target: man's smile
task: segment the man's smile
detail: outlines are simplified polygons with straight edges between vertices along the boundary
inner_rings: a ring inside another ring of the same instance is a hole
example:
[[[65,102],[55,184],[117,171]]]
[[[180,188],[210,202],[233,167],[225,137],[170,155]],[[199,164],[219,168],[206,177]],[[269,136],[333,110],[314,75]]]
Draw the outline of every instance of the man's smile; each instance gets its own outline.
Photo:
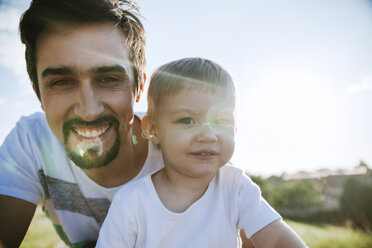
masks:
[[[116,157],[120,148],[120,141],[119,126],[120,124],[117,118],[111,115],[103,115],[93,121],[86,121],[80,118],[73,118],[66,121],[63,125],[64,145],[68,155],[72,161],[80,167],[85,169],[98,168],[106,165]]]
[[[96,138],[106,133],[106,132],[110,127],[111,125],[108,123],[106,124],[95,127],[73,127],[73,131],[79,135],[86,138]]]
[[[105,115],[100,117],[93,121],[89,122],[81,119],[82,118],[77,118],[71,119],[65,122],[63,126],[63,131],[65,140],[65,144],[67,142],[67,138],[70,132],[73,132],[77,137],[84,138],[96,138],[103,135],[108,132],[109,129],[113,126],[119,126],[119,121],[114,117],[110,115]]]

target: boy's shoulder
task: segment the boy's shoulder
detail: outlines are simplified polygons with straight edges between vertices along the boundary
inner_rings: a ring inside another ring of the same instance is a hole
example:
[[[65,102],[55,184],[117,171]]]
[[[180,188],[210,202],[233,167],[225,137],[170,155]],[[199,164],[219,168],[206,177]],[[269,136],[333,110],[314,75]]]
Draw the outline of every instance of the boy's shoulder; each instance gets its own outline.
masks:
[[[242,171],[243,170],[237,167],[231,162],[229,162],[231,161],[227,162],[224,166],[220,168],[220,171],[226,171],[232,173],[238,173]]]
[[[221,184],[229,187],[230,188],[236,189],[242,187],[246,187],[250,188],[253,187],[257,187],[256,185],[245,172],[241,169],[236,167],[231,163],[229,161],[229,163],[222,167],[219,171],[219,180]]]
[[[221,178],[225,178],[228,180],[233,179],[231,178],[236,178],[241,176],[245,174],[244,173],[242,169],[236,167],[230,162],[227,163],[227,164],[220,168],[219,173]]]
[[[151,183],[151,174],[149,174],[136,179],[132,180],[120,187],[118,191],[115,195],[115,197],[119,197],[123,199],[129,199],[133,197],[137,197],[140,195],[145,195],[148,191],[148,184]]]

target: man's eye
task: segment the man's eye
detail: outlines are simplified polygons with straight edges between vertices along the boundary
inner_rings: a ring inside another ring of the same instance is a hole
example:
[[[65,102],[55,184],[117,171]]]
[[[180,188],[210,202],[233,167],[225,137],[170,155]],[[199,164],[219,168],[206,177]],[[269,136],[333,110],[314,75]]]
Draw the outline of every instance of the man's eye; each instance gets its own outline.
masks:
[[[70,79],[58,79],[53,81],[49,84],[54,88],[63,88],[72,86],[76,83],[72,80]]]
[[[195,123],[193,119],[188,117],[184,118],[181,118],[177,120],[177,123],[188,125],[193,124]]]
[[[119,78],[115,76],[107,76],[100,78],[99,82],[102,83],[106,84],[115,83],[120,81],[120,78]]]

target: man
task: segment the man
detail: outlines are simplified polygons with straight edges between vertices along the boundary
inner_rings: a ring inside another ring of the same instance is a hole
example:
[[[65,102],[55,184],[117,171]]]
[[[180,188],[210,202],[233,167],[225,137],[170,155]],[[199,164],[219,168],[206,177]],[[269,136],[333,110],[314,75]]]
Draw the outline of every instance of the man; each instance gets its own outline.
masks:
[[[144,29],[136,14],[137,9],[133,3],[122,0],[76,0],[72,1],[56,0],[34,0],[23,16],[20,25],[21,40],[26,46],[26,55],[27,69],[35,92],[45,113],[37,113],[21,119],[5,140],[0,149],[0,246],[17,247],[21,242],[28,228],[37,204],[41,203],[45,212],[52,221],[59,235],[68,246],[81,247],[94,243],[97,239],[99,229],[106,215],[113,196],[120,186],[133,179],[147,174],[161,166],[159,152],[153,150],[141,136],[140,118],[133,113],[133,101],[138,101],[144,86],[145,78]]]

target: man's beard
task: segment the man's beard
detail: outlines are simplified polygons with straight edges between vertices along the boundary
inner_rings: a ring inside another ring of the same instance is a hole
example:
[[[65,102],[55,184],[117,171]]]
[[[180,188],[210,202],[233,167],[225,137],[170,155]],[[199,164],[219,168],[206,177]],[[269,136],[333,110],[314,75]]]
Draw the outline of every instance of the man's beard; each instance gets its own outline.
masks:
[[[64,146],[67,154],[72,161],[79,167],[83,169],[91,169],[104,167],[107,165],[117,157],[120,147],[120,136],[118,128],[119,126],[119,121],[114,117],[110,115],[106,115],[100,117],[93,121],[89,122],[85,121],[80,118],[74,118],[67,121],[63,124]],[[104,146],[103,148],[101,142],[97,147],[97,145],[81,147],[74,150],[69,146],[68,141],[71,132],[74,132],[74,127],[92,127],[101,125],[106,123],[110,123],[110,128],[114,128],[115,134],[115,141],[108,150],[104,151]]]

